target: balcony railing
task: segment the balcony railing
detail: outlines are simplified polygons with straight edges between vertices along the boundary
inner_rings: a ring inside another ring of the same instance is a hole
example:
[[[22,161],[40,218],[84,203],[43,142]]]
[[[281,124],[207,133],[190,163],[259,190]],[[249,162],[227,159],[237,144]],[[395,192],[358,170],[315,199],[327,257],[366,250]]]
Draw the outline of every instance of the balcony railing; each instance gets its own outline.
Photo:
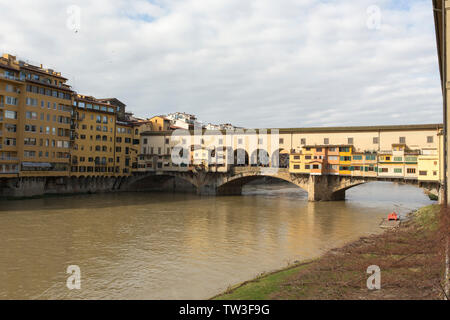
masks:
[[[0,158],[0,162],[1,160],[6,161],[18,161],[18,157],[8,157],[3,156],[1,157]]]
[[[6,171],[0,171],[0,174],[16,174],[20,171],[16,170],[10,170]]]
[[[0,72],[0,78],[8,79],[9,80],[20,81],[24,81],[24,79],[20,79],[19,77],[9,75],[1,74]]]

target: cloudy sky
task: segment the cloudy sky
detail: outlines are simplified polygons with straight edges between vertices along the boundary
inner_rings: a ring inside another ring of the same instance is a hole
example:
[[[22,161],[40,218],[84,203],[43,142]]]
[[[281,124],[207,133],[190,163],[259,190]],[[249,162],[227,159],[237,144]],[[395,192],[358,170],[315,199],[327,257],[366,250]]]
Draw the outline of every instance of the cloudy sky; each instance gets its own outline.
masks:
[[[423,123],[442,122],[441,96],[431,0],[156,0],[84,0],[80,1],[44,0],[34,1],[24,0],[2,1],[0,15],[0,51],[15,54],[22,59],[61,71],[77,92],[98,97],[116,97],[126,103],[129,110],[142,117],[179,111],[196,114],[203,122],[222,123],[228,122],[245,127],[294,127]]]

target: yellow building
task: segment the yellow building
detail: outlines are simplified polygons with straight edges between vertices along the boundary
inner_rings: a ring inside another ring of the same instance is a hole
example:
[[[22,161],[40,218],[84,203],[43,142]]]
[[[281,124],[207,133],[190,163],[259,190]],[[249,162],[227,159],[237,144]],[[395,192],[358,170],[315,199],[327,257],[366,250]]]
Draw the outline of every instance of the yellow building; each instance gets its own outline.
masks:
[[[117,120],[117,108],[113,105],[103,99],[97,99],[93,97],[81,95],[76,95],[74,102],[74,109],[75,135],[72,153],[72,157],[71,176],[113,176],[128,175],[132,173],[133,167],[137,168],[137,154],[139,146],[139,130],[135,130],[132,122],[120,121]],[[136,148],[133,144],[137,144]]]
[[[50,69],[44,69],[42,65],[36,66],[18,60],[13,56],[6,54],[0,58],[0,177],[18,176],[22,177],[47,176],[65,176],[69,175],[70,144],[71,130],[70,123],[72,99],[72,90],[66,83],[67,79],[61,76],[61,74]]]
[[[352,174],[351,170],[352,158],[353,146],[351,145],[342,145],[340,146],[339,147],[339,175],[350,175]]]
[[[304,163],[304,158],[302,161],[302,154],[301,152],[299,153],[291,153],[289,157],[289,172],[294,173],[309,173],[309,171],[307,172],[304,167],[305,161]]]
[[[71,176],[110,176],[114,175],[116,171],[115,160],[115,132],[116,116],[115,109],[111,106],[105,103],[99,101],[93,97],[81,95],[77,94],[74,100],[74,105],[75,137],[72,152]]]
[[[155,116],[147,120],[151,123],[151,131],[166,131],[170,130],[171,123],[169,119],[164,116]]]
[[[439,157],[438,153],[436,149],[423,149],[422,154],[418,156],[418,181],[439,181],[440,177],[440,172]]]
[[[289,171],[292,173],[297,173],[310,174],[312,167],[310,162],[314,159],[315,148],[310,146],[303,146],[300,153],[294,153],[290,154],[289,163]]]
[[[138,160],[137,158],[139,149],[139,138],[135,139],[135,130],[132,123],[118,121],[116,124],[116,141],[115,150],[116,172],[121,175],[128,175],[132,173],[133,169],[137,169],[137,164]],[[135,141],[138,141],[137,145]]]

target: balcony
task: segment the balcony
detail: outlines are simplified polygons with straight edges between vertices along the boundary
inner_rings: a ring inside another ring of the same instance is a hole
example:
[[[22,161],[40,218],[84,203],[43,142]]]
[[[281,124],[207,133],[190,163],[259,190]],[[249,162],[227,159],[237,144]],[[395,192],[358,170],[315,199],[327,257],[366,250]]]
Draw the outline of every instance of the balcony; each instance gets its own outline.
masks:
[[[21,79],[18,77],[4,74],[0,74],[0,78],[2,78],[6,80],[18,81],[23,82],[24,80],[25,79]]]
[[[9,171],[5,170],[6,171],[0,170],[0,175],[3,174],[17,174],[20,172],[17,170],[7,170]]]
[[[100,166],[105,166],[106,165],[106,161],[103,161],[95,160],[95,165]]]
[[[18,161],[18,157],[10,157],[2,156],[1,158],[0,156],[0,161]]]

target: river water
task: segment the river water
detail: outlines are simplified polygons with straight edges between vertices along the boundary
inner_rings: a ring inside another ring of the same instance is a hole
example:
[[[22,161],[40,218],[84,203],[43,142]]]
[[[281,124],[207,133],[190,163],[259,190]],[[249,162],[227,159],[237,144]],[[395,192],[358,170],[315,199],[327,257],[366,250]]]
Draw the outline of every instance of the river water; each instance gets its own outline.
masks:
[[[347,190],[347,202],[331,202],[309,203],[305,192],[291,185],[269,185],[245,187],[243,196],[217,197],[200,197],[188,194],[146,193],[131,193],[69,196],[16,201],[0,201],[0,299],[201,299],[208,298],[224,290],[230,285],[253,278],[262,272],[272,271],[286,266],[291,262],[317,257],[329,249],[340,246],[361,236],[381,232],[378,222],[392,210],[405,214],[410,210],[432,203],[419,188],[388,183],[376,182]],[[66,272],[68,265],[78,265],[81,271],[81,290],[67,290],[66,281],[69,276]]]

